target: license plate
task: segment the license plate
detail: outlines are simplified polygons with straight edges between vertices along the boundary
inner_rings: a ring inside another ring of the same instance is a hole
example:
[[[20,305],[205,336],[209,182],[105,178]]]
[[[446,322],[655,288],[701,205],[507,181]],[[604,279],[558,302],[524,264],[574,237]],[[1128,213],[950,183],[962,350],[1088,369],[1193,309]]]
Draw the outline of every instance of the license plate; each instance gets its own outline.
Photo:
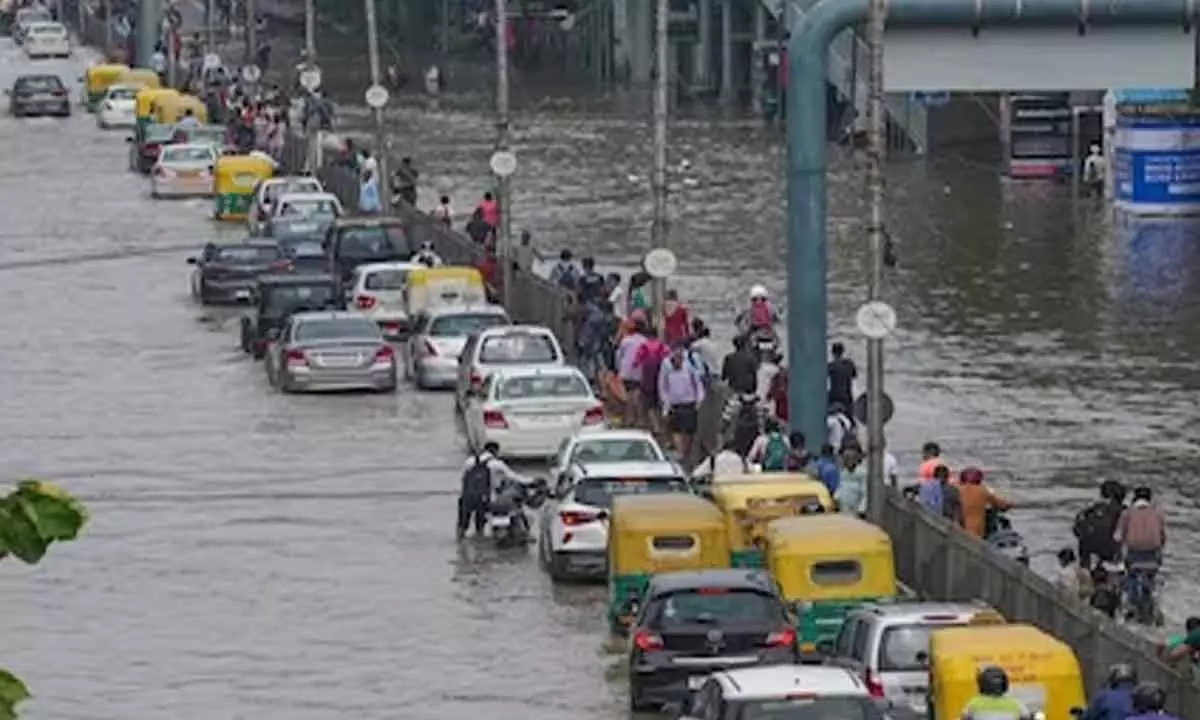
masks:
[[[698,690],[703,684],[707,678],[704,676],[692,676],[688,678],[687,685],[689,690],[692,691]]]
[[[511,519],[507,516],[492,516],[489,520],[489,525],[494,528],[503,529],[511,526]]]
[[[322,358],[322,364],[328,367],[343,368],[352,367],[358,364],[357,358],[340,356]]]
[[[235,297],[238,299],[248,299],[250,296],[250,291],[245,289],[235,290]]]
[[[385,333],[394,334],[399,332],[399,326],[395,324],[385,324],[383,327],[383,332]]]
[[[198,178],[200,175],[199,171],[190,171],[184,170],[182,171],[178,171],[177,174],[178,178],[193,179]]]

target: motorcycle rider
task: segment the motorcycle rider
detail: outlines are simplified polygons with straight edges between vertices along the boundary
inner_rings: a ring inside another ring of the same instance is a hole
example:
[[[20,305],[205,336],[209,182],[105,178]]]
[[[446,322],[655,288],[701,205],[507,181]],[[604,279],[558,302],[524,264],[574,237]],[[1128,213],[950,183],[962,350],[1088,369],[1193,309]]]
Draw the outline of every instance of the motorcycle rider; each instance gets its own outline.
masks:
[[[1132,666],[1126,663],[1117,663],[1110,668],[1107,679],[1107,687],[1094,698],[1080,720],[1126,720],[1134,713],[1133,694],[1138,681],[1137,672]]]
[[[509,491],[514,485],[527,486],[533,484],[531,480],[515,472],[499,457],[500,447],[494,440],[484,444],[482,451],[465,460],[462,478],[462,486],[458,502],[457,537],[461,541],[465,536],[468,525],[473,524],[477,535],[482,534],[485,528],[487,512],[496,496]]]
[[[1133,708],[1134,714],[1127,717],[1126,720],[1180,720],[1174,716],[1168,715],[1164,712],[1166,701],[1166,694],[1158,684],[1151,682],[1144,682],[1137,686],[1133,692]]]
[[[1116,542],[1115,537],[1118,522],[1125,508],[1126,489],[1120,482],[1113,480],[1105,480],[1100,486],[1100,499],[1077,513],[1074,520],[1072,531],[1078,541],[1078,559],[1081,566],[1091,571],[1098,563],[1115,560],[1119,554],[1120,549]]]
[[[780,319],[770,305],[768,290],[762,285],[754,285],[749,292],[749,307],[738,316],[735,322],[740,334],[751,340],[756,336],[776,337],[774,326]]]
[[[1018,700],[1007,696],[1009,681],[1006,673],[1001,667],[991,665],[980,668],[976,676],[979,693],[967,703],[962,712],[961,720],[1030,720],[1033,716],[1026,706]]]
[[[1134,566],[1150,567],[1149,574],[1151,581],[1162,561],[1162,552],[1166,542],[1165,519],[1161,511],[1152,504],[1152,493],[1149,487],[1139,486],[1134,491],[1132,504],[1122,513],[1117,523],[1114,537],[1123,549],[1126,568],[1126,587],[1127,599],[1132,597],[1138,575],[1130,569]]]
[[[413,262],[420,263],[425,265],[430,268],[439,267],[444,264],[442,258],[437,254],[431,241],[424,241],[419,250],[413,257]]]
[[[964,529],[982,540],[986,538],[987,512],[989,508],[999,511],[1005,511],[1011,508],[1011,503],[993,492],[984,482],[983,471],[974,467],[968,467],[961,472],[959,478],[959,495],[962,508]]]

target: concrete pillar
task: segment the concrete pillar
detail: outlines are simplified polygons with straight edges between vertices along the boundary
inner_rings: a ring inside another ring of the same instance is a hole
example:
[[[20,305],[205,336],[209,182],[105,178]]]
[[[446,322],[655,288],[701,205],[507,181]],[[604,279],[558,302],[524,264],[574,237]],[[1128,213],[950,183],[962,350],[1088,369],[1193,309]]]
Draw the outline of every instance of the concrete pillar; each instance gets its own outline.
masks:
[[[712,0],[698,0],[698,35],[697,42],[694,47],[693,78],[693,86],[705,88],[711,87],[712,29]]]
[[[722,103],[731,104],[735,101],[733,55],[732,0],[721,0],[721,15],[720,32],[721,54],[721,78],[720,99]]]
[[[159,39],[162,16],[161,9],[161,0],[139,0],[137,23],[137,65],[143,67],[149,67],[150,58]]]
[[[613,69],[616,77],[624,80],[630,77],[632,60],[631,53],[629,14],[628,9],[628,0],[612,0],[612,34]]]
[[[752,65],[750,76],[751,80],[752,106],[755,113],[761,115],[763,111],[763,98],[766,75],[764,71],[764,46],[766,39],[766,10],[762,2],[754,2],[754,31],[752,49],[750,54]]]
[[[654,53],[653,48],[653,30],[654,8],[650,0],[634,0],[628,10],[628,40],[631,45],[631,69],[630,78],[633,83],[639,85],[647,85],[651,82]]]

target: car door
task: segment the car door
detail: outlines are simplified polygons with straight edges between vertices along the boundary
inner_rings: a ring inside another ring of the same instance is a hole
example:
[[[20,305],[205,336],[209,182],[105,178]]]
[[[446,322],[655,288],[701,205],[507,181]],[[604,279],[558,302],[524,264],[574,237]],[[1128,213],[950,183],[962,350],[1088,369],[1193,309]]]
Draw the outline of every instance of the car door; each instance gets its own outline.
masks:
[[[208,265],[210,264],[217,251],[215,244],[211,243],[206,244],[201,253],[196,259],[195,266],[193,270],[191,282],[193,295],[199,295],[199,289]]]
[[[550,468],[551,472],[550,476],[552,480],[557,481],[558,477],[564,472],[567,466],[568,459],[574,447],[574,436],[568,436],[562,440],[556,452],[553,462]]]
[[[861,677],[863,675],[864,667],[861,659],[855,659],[855,644],[859,634],[865,634],[865,627],[867,623],[859,616],[852,615],[844,621],[834,642],[832,654],[829,658],[830,663],[850,670]]]

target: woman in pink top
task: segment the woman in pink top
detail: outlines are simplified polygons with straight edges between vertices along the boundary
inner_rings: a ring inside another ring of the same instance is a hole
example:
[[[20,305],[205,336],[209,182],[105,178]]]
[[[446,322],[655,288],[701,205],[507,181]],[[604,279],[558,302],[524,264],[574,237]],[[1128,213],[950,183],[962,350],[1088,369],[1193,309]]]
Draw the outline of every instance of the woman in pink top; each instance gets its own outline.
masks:
[[[660,339],[651,327],[647,333],[645,341],[637,351],[634,360],[634,367],[641,373],[640,390],[643,410],[646,414],[648,427],[652,432],[659,432],[661,420],[658,379],[663,361],[670,355],[670,348]]]
[[[494,229],[499,227],[499,216],[500,210],[496,201],[491,193],[487,192],[479,206],[482,220]]]

